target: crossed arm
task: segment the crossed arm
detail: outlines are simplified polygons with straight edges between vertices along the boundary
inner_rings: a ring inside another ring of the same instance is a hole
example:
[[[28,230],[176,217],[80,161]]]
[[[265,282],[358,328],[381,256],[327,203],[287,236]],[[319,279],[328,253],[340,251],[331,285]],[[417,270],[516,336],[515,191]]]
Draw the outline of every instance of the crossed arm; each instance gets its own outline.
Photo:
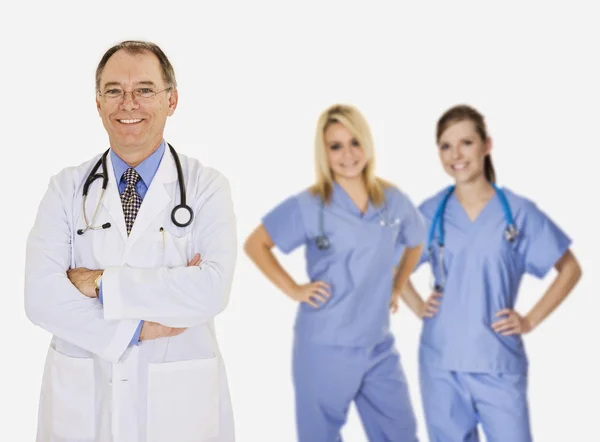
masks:
[[[67,276],[71,282],[81,293],[89,298],[98,298],[99,294],[95,284],[96,278],[103,274],[103,270],[92,270],[81,267],[67,270]],[[159,323],[150,321],[142,321],[141,331],[139,337],[139,341],[156,339],[160,338],[177,336],[187,329],[183,327],[173,327],[165,326]],[[200,254],[195,254],[193,258],[188,262],[188,267],[199,266],[201,262],[201,258]]]
[[[171,269],[165,268],[138,269],[126,266],[103,268],[104,306],[96,298],[94,280],[98,270],[77,269],[69,273],[71,252],[71,229],[69,225],[69,215],[72,210],[72,188],[59,181],[61,177],[53,179],[40,204],[37,217],[27,241],[25,287],[25,311],[31,321],[56,336],[81,348],[116,363],[129,344],[141,320],[176,329],[190,327],[206,321],[220,313],[228,303],[236,257],[237,243],[235,221],[229,187],[225,178],[219,175],[208,183],[198,208],[201,213],[193,223],[194,247],[203,254],[203,266],[191,265]],[[181,333],[146,323],[143,338],[159,337],[166,333]]]

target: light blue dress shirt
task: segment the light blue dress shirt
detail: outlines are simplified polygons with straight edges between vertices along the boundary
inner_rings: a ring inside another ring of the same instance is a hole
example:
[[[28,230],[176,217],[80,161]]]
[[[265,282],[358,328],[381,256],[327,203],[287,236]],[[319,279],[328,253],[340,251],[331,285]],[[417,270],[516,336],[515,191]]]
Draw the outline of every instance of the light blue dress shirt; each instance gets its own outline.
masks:
[[[166,145],[164,139],[159,147],[147,158],[134,168],[141,178],[136,185],[137,192],[143,200],[150,185],[157,171],[165,151]],[[122,194],[128,184],[122,178],[124,173],[130,166],[126,163],[111,149],[110,153],[115,179],[118,184],[119,193]],[[132,345],[138,345],[141,331],[143,324],[141,320],[130,343]],[[102,284],[100,284],[99,297],[100,302],[103,304],[103,299]]]

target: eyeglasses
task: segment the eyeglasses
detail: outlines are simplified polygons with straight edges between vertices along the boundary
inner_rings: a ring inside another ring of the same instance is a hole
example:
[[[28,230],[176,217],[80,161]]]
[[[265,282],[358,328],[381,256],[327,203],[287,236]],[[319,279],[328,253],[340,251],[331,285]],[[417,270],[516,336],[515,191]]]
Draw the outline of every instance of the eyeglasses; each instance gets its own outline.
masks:
[[[105,101],[115,102],[119,102],[123,100],[128,93],[132,93],[132,99],[135,99],[137,101],[148,101],[154,98],[156,95],[165,91],[170,91],[171,87],[166,88],[160,91],[156,91],[150,87],[141,87],[135,89],[131,92],[125,91],[119,88],[112,88],[108,89],[101,93],[99,91],[98,95],[104,98]]]

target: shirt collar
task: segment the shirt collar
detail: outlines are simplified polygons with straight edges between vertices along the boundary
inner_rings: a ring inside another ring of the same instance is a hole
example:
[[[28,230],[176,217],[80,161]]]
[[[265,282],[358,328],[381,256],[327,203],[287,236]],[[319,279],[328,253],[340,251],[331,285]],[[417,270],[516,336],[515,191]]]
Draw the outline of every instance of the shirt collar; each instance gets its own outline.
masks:
[[[148,188],[157,171],[165,150],[165,143],[164,138],[158,148],[148,157],[142,161],[139,165],[134,168]],[[126,163],[111,149],[110,153],[111,155],[111,159],[117,183],[119,183],[124,173],[130,166]]]

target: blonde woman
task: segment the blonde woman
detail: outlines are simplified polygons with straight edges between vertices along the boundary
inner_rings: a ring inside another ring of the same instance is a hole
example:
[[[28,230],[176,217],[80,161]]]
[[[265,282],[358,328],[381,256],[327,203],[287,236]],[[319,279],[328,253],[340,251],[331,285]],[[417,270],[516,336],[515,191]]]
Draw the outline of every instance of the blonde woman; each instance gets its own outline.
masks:
[[[286,199],[269,212],[245,243],[245,252],[274,285],[299,304],[295,328],[293,364],[298,440],[302,442],[328,442],[341,441],[340,431],[346,420],[349,405],[354,401],[370,441],[417,441],[415,420],[407,384],[389,326],[389,309],[395,310],[393,293],[400,293],[420,257],[425,230],[421,215],[404,193],[375,176],[373,142],[367,122],[356,108],[345,105],[335,105],[324,111],[318,120],[315,143],[317,182],[310,188]],[[278,262],[272,251],[274,246],[286,254],[304,245],[309,283],[295,282]]]

